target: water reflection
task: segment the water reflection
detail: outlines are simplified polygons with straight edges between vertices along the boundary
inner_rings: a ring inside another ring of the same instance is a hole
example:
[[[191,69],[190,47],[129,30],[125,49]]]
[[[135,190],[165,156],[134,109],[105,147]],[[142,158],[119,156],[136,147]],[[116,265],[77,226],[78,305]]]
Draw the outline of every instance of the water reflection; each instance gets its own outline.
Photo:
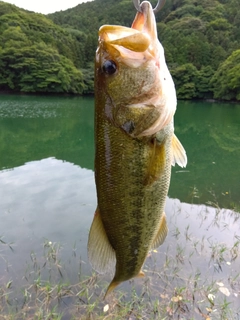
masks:
[[[93,169],[94,150],[93,137],[93,98],[4,96],[0,96],[0,222],[0,287],[11,281],[12,295],[25,284],[34,283],[39,276],[43,281],[50,278],[53,283],[64,281],[74,284],[87,275],[91,275],[91,269],[87,259],[87,236],[96,206],[96,198]],[[233,311],[240,307],[239,245],[240,241],[239,219],[240,213],[218,207],[236,207],[239,203],[239,177],[236,173],[239,167],[240,148],[239,131],[240,106],[236,105],[180,102],[175,120],[176,134],[186,149],[189,161],[187,168],[181,171],[177,166],[173,168],[169,197],[181,199],[167,199],[166,211],[169,228],[169,234],[164,244],[156,252],[152,252],[145,265],[147,279],[151,284],[152,294],[159,297],[159,289],[163,292],[175,287],[189,287],[194,293],[194,284],[198,281],[197,288],[201,287],[205,295],[196,297],[200,301],[205,301],[209,286],[222,301],[225,297],[219,290],[216,283],[223,283],[231,293],[226,299],[233,304]],[[119,287],[128,293],[131,291],[131,286],[128,282]],[[143,282],[135,279],[136,290],[141,291]],[[194,201],[200,205],[188,204]],[[60,260],[55,260],[55,252]],[[200,203],[209,203],[208,207]],[[109,275],[104,278],[109,282]]]
[[[0,171],[0,188],[1,192],[0,215],[1,224],[0,229],[0,234],[5,242],[12,242],[13,252],[5,245],[1,244],[0,251],[0,284],[5,284],[11,279],[15,287],[25,285],[28,271],[33,265],[33,256],[36,261],[43,279],[47,280],[50,272],[44,267],[46,244],[59,244],[58,249],[63,267],[60,274],[55,273],[56,281],[63,277],[73,283],[77,283],[79,279],[79,272],[84,275],[90,274],[91,270],[87,258],[87,240],[88,232],[96,205],[96,197],[93,171],[79,167],[71,163],[53,158],[49,158],[38,161],[33,161],[13,169]],[[232,211],[201,205],[193,205],[182,203],[176,199],[167,199],[166,212],[169,228],[169,234],[164,244],[147,259],[145,266],[146,274],[150,277],[153,288],[164,287],[186,281],[190,276],[201,275],[201,281],[205,283],[214,280],[224,282],[230,291],[229,299],[240,307],[237,297],[240,293],[239,279],[235,277],[239,274],[240,234],[240,214]],[[129,283],[125,283],[121,288],[130,292]],[[237,279],[237,283],[230,283],[233,278]],[[137,286],[141,286],[141,282],[137,282]]]
[[[5,168],[14,168],[30,161],[53,157],[74,163],[86,168],[93,169],[93,156],[94,152],[93,135],[93,108],[94,102],[92,98],[56,97],[13,96],[0,96],[0,124],[1,128],[0,133],[0,169]]]
[[[182,101],[178,103],[178,107],[175,119],[175,129],[176,133],[186,150],[188,157],[188,164],[185,172],[183,171],[179,172],[179,167],[174,167],[172,171],[172,177],[169,194],[182,200],[189,203],[207,203],[208,201],[217,202],[219,206],[231,208],[240,208],[239,193],[239,179],[236,173],[239,171],[240,147],[240,105],[227,103],[187,102]]]
[[[43,250],[43,244],[47,240],[53,243],[61,243],[63,246],[62,255],[64,260],[68,258],[68,254],[73,250],[74,246],[78,247],[83,260],[87,260],[86,253],[86,240],[91,219],[96,206],[96,201],[95,188],[93,176],[93,171],[81,168],[73,164],[52,158],[29,162],[25,165],[9,170],[0,171],[0,188],[1,192],[0,215],[1,224],[0,227],[0,235],[4,237],[4,241],[13,243],[14,252],[5,252],[4,255],[8,265],[11,265],[8,276],[21,275],[20,279],[25,272],[26,264],[30,257],[31,252],[34,252],[37,256],[41,257]],[[0,262],[0,275],[6,273],[6,265]],[[89,274],[91,269],[87,266],[84,271]]]
[[[240,148],[240,139],[239,135],[240,125],[240,104],[211,103],[203,102],[186,102],[180,101],[178,105],[175,121],[175,131],[187,152],[188,158],[188,164],[186,169],[182,170],[177,166],[172,169],[172,176],[169,194],[172,198],[177,198],[184,202],[201,204],[211,201],[222,207],[235,208],[238,212],[240,207],[239,192],[239,176],[235,173],[239,170]],[[93,170],[94,148],[94,99],[83,97],[52,97],[16,96],[0,96],[0,169],[20,166],[27,162],[52,157],[70,162],[85,168]]]

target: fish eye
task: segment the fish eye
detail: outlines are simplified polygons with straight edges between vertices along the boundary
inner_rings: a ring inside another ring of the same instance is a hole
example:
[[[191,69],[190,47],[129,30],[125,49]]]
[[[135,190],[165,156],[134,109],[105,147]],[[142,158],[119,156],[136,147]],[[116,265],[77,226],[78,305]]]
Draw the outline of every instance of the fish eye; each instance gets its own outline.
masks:
[[[104,73],[108,74],[109,75],[113,75],[117,70],[117,66],[115,62],[111,60],[106,60],[103,64],[102,68]]]

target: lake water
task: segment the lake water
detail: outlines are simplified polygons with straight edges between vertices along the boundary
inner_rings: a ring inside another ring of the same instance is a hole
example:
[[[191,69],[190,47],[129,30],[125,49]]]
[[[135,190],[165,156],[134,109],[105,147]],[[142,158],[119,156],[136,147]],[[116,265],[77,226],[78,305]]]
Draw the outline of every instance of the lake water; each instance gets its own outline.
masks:
[[[71,283],[77,282],[80,277],[91,274],[91,269],[88,263],[86,247],[88,233],[96,205],[96,196],[94,180],[94,98],[77,97],[11,96],[0,95],[0,270],[0,286],[12,280],[12,287],[15,291],[31,278],[30,268],[40,267],[43,279],[49,276],[49,270],[43,267],[50,249],[57,250],[64,266],[61,272]],[[240,197],[240,104],[200,102],[179,102],[175,120],[175,132],[185,148],[188,156],[188,166],[183,169],[177,166],[172,169],[171,185],[166,207],[169,227],[169,235],[163,246],[146,263],[146,269],[151,270],[153,264],[161,269],[168,251],[173,270],[178,262],[183,266],[180,270],[182,282],[189,273],[202,273],[204,277],[223,282],[230,289],[230,301],[239,309],[240,281],[238,277],[234,284],[229,284],[229,279],[234,279],[239,272],[239,255],[240,229],[239,225]],[[225,248],[221,256],[215,250],[219,249]],[[186,249],[180,258],[179,253],[181,248]],[[56,282],[60,274],[55,274]]]

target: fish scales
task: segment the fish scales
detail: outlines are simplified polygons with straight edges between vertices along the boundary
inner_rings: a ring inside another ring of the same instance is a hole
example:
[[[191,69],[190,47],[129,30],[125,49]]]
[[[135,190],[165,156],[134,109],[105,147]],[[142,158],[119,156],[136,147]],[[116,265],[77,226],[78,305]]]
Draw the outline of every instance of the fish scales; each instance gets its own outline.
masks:
[[[100,210],[103,223],[111,244],[116,253],[116,257],[119,262],[118,268],[126,271],[124,275],[122,270],[121,280],[126,280],[138,274],[148,252],[158,226],[158,222],[163,212],[170,178],[170,154],[168,155],[169,159],[169,165],[165,167],[160,179],[150,185],[145,186],[145,180],[148,173],[148,164],[151,159],[151,151],[149,159],[149,149],[151,150],[153,146],[150,139],[148,144],[144,143],[140,140],[130,138],[120,129],[113,126],[109,122],[105,120],[104,112],[102,118],[98,117],[98,124],[96,140],[96,154],[102,155],[101,161],[96,161],[96,184],[102,187],[97,188],[98,205]],[[130,257],[134,257],[135,262],[129,263]],[[98,107],[96,110],[101,114],[101,112]],[[137,249],[138,255],[134,254]],[[105,136],[104,140],[100,137]],[[116,234],[116,228],[119,230]],[[128,272],[130,267],[131,273]]]
[[[174,133],[173,116],[176,109],[176,94],[174,84],[165,62],[164,51],[157,37],[156,22],[151,5],[147,0],[141,3],[142,12],[138,12],[131,28],[116,26],[102,26],[99,31],[99,45],[96,53],[95,74],[95,176],[98,204],[90,231],[88,243],[88,251],[89,259],[94,269],[101,273],[106,272],[115,268],[114,277],[107,290],[107,294],[122,282],[137,276],[143,276],[142,267],[149,251],[163,243],[167,234],[167,227],[164,209],[170,182],[171,166],[177,163],[181,166],[185,166],[187,161],[185,151]]]

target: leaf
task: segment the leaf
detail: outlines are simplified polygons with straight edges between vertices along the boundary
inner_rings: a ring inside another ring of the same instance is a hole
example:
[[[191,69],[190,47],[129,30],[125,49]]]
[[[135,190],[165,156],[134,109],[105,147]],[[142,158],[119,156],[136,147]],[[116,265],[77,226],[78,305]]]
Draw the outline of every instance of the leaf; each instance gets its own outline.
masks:
[[[220,287],[219,290],[220,292],[227,296],[230,296],[230,290],[229,292],[228,288],[224,287]]]
[[[221,282],[216,282],[217,285],[221,287],[223,287],[225,285]]]
[[[215,295],[211,294],[208,294],[208,298],[211,302],[212,301],[215,299]]]
[[[103,309],[103,312],[106,313],[109,309],[109,304],[106,304]]]
[[[178,302],[182,300],[182,297],[178,295],[179,296],[175,296],[171,298],[171,301],[174,302]]]
[[[168,315],[173,315],[173,309],[172,308],[168,306],[166,309],[166,311],[170,314]]]

